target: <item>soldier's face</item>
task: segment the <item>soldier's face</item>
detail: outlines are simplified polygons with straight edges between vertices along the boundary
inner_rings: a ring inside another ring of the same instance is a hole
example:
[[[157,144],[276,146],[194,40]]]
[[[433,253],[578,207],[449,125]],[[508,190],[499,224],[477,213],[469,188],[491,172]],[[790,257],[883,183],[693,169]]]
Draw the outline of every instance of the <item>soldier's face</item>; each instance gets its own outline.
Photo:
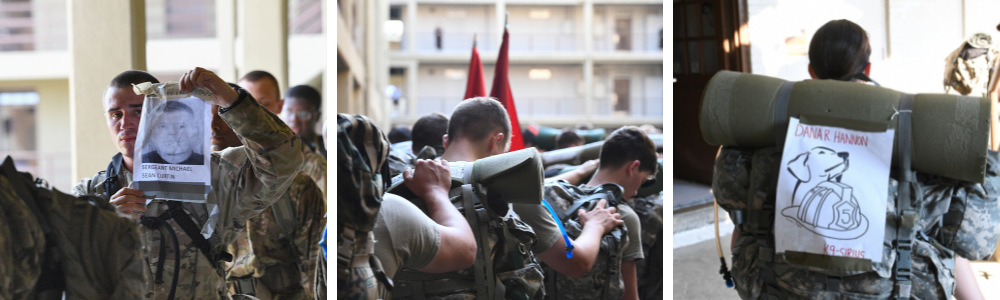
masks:
[[[136,95],[131,88],[110,88],[105,91],[103,102],[104,102],[105,114],[109,131],[118,151],[125,157],[133,158],[136,137],[141,117],[144,95]]]
[[[278,92],[278,88],[275,83],[268,79],[262,79],[255,82],[251,82],[247,80],[241,80],[237,84],[249,92],[252,97],[274,114],[280,114],[283,104],[280,94]]]
[[[304,100],[292,97],[285,100],[281,113],[281,119],[300,137],[311,137],[315,136],[315,125],[319,118],[319,112]]]
[[[191,152],[191,143],[198,140],[196,128],[190,124],[194,119],[193,115],[185,111],[165,112],[162,117],[155,127],[152,141],[156,144],[156,150],[162,155],[183,155]]]
[[[639,171],[637,164],[632,173],[632,176],[627,178],[622,184],[624,195],[626,199],[634,197],[637,193],[638,190],[645,181],[651,177],[652,171]]]
[[[215,105],[213,108],[212,135],[211,139],[212,151],[220,151],[230,147],[237,147],[242,145],[242,143],[232,129],[218,114],[219,105]]]

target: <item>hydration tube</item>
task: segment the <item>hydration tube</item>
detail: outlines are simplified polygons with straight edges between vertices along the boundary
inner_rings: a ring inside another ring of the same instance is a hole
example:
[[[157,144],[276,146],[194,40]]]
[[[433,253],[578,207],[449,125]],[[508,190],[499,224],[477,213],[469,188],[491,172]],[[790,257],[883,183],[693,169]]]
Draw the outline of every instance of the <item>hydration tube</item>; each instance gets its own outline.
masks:
[[[572,251],[574,248],[558,216],[547,202],[547,201],[543,199],[543,203],[555,220],[561,232],[565,242],[566,255],[568,259],[572,259]]]

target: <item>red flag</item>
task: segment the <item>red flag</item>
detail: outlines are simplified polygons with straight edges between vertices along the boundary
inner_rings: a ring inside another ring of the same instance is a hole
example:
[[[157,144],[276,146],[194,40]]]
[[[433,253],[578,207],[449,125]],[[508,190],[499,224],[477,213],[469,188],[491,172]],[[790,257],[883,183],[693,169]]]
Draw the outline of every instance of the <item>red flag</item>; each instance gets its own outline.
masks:
[[[495,69],[494,80],[490,96],[496,98],[506,109],[510,119],[512,132],[510,151],[514,151],[524,149],[524,143],[517,116],[514,100],[511,91],[508,79],[508,67],[509,63],[508,56],[508,31],[505,29],[502,43]]]
[[[473,46],[472,51],[472,58],[471,58],[468,70],[468,78],[466,91],[463,100],[475,97],[483,97],[487,96],[485,88],[485,81],[482,64],[480,60],[478,52],[475,46]]]

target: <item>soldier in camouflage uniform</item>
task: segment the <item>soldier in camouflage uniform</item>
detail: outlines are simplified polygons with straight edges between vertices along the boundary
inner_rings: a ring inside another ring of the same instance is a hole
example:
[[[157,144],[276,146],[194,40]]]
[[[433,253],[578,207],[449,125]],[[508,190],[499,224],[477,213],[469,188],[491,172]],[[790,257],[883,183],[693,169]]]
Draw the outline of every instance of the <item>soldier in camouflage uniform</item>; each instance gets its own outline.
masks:
[[[182,89],[206,88],[214,93],[214,103],[221,106],[219,114],[244,142],[245,146],[211,153],[211,188],[205,204],[157,200],[147,201],[141,191],[131,189],[134,145],[143,98],[132,91],[131,84],[156,80],[147,73],[139,71],[127,71],[116,77],[108,87],[104,99],[109,128],[119,150],[108,169],[83,180],[73,188],[76,195],[95,195],[106,198],[121,211],[143,217],[144,226],[139,229],[145,245],[145,258],[152,273],[143,296],[148,299],[167,299],[174,289],[179,297],[204,299],[209,298],[229,299],[222,260],[233,259],[224,250],[234,241],[249,219],[259,214],[285,193],[303,163],[301,140],[276,116],[269,112],[243,89],[236,91],[210,71],[197,67],[183,76],[179,82]],[[207,239],[197,234],[189,234],[185,228],[209,228],[213,232]],[[161,220],[167,211],[175,217],[151,224],[147,220]],[[172,246],[170,232],[175,233],[179,249]],[[218,211],[210,212],[207,204],[215,205]],[[183,221],[191,221],[194,226],[182,226]],[[215,214],[217,222],[210,222],[210,214]],[[174,268],[178,262],[182,269]]]
[[[239,235],[236,242],[229,246],[229,251],[235,258],[228,272],[227,281],[232,285],[234,294],[255,296],[260,299],[301,299],[312,298],[314,285],[316,259],[319,252],[318,242],[322,236],[322,230],[325,226],[325,203],[322,192],[308,176],[300,172],[293,180],[292,184],[276,203],[264,210],[261,215],[251,218],[247,223],[247,229]],[[243,146],[241,142],[232,130],[218,114],[219,106],[213,106],[212,138],[212,151],[218,151]],[[288,237],[279,223],[275,209],[278,205],[295,211],[292,220],[284,220],[295,227],[293,239]]]
[[[306,160],[301,171],[314,180],[325,196],[326,194],[326,148],[324,140],[315,130],[317,122],[321,119],[321,100],[320,93],[315,89],[306,85],[301,85],[290,88],[287,92],[279,115],[302,140],[308,146],[303,149],[308,149]],[[251,90],[251,95],[257,96]],[[272,111],[277,114],[280,112]]]
[[[48,187],[41,178],[35,179],[29,174],[17,172],[12,159],[8,156],[0,167],[0,299],[59,299],[65,294],[67,299],[140,299],[148,278],[141,252],[142,245],[134,222],[118,214],[113,207],[100,199],[88,196],[74,197]]]

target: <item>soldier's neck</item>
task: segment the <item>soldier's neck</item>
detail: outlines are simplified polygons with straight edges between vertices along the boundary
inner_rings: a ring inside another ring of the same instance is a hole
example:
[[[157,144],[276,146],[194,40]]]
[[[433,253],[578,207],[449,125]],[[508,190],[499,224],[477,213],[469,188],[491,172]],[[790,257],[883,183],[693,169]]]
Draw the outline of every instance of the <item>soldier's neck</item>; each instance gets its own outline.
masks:
[[[479,145],[463,139],[449,144],[441,158],[448,161],[465,161],[470,162],[490,156],[487,150]]]
[[[619,182],[620,177],[619,174],[622,168],[612,170],[605,170],[599,169],[594,175],[587,183],[588,186],[598,186],[607,183],[613,183],[621,185]]]
[[[127,171],[128,170],[130,173],[134,173],[133,170],[133,161],[134,161],[132,157],[128,157],[123,155],[122,157],[122,161],[123,165]]]

